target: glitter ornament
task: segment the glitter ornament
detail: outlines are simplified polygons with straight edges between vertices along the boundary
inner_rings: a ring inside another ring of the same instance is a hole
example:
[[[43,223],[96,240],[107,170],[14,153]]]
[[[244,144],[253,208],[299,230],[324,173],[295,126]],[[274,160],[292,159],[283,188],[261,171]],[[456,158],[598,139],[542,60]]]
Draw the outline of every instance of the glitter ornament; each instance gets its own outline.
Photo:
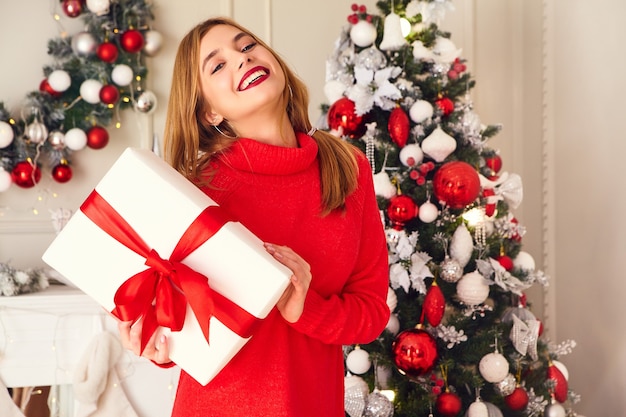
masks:
[[[399,159],[401,163],[405,166],[409,167],[413,167],[418,165],[422,162],[424,154],[423,154],[422,150],[418,144],[413,143],[407,145],[402,148],[399,154]]]
[[[464,275],[458,282],[456,289],[458,299],[469,306],[476,306],[481,304],[489,297],[489,286],[487,282],[480,273],[475,271]],[[506,376],[505,374],[502,378]]]
[[[351,29],[349,34],[350,38],[354,44],[360,47],[367,47],[373,44],[377,36],[377,32],[375,26],[371,23],[365,20],[359,20],[356,24],[352,25]]]
[[[497,383],[505,379],[509,373],[509,364],[505,357],[498,352],[493,352],[484,356],[479,363],[479,372],[487,382]]]
[[[437,206],[429,201],[427,201],[420,206],[418,216],[421,221],[425,223],[431,223],[438,218],[439,214],[439,210],[438,210]]]
[[[369,393],[369,388],[366,382],[360,377],[351,375],[344,378],[344,408],[347,414],[351,417],[362,417],[365,407],[366,400]]]
[[[78,55],[82,56],[86,56],[90,55],[95,52],[97,47],[97,43],[93,35],[89,32],[80,32],[73,36],[71,42],[71,47],[74,52]]]
[[[12,179],[11,173],[10,173],[0,166],[0,192],[3,192],[8,190],[13,182]]]
[[[376,389],[368,395],[364,412],[362,417],[392,417],[394,412],[394,407],[391,401]]]
[[[451,154],[456,150],[457,146],[456,140],[451,136],[449,135],[438,126],[437,126],[429,136],[424,139],[421,145],[423,152],[438,163],[442,162]]]
[[[425,100],[417,100],[410,108],[409,115],[412,121],[416,123],[422,123],[432,117],[434,113],[434,109],[431,103]]]
[[[528,394],[524,388],[520,386],[517,386],[512,393],[506,396],[504,400],[506,404],[511,410],[516,411],[523,411],[527,407],[529,400]]]
[[[443,280],[447,282],[454,283],[458,281],[462,278],[463,274],[463,268],[456,259],[446,256],[440,265],[440,276]]]
[[[66,132],[64,138],[64,142],[66,147],[71,150],[76,151],[83,149],[87,144],[87,135],[82,129],[78,128],[72,128]]]
[[[355,59],[355,66],[363,67],[367,69],[376,71],[385,67],[387,59],[383,53],[378,49],[374,46],[365,49],[358,53]]]
[[[10,124],[4,121],[0,121],[0,149],[8,147],[13,141],[14,137],[14,132]]]
[[[114,43],[106,41],[99,45],[96,50],[96,54],[101,61],[109,63],[114,63],[117,59],[119,55],[119,52],[117,47]]]
[[[346,97],[342,97],[331,105],[327,117],[329,126],[332,130],[339,131],[341,129],[343,134],[353,139],[361,137],[365,132],[366,128],[362,116],[355,115],[355,103]]]
[[[349,353],[346,358],[346,366],[349,371],[354,374],[358,375],[363,374],[369,370],[371,366],[371,362],[370,357],[368,352],[362,349],[357,345],[354,350]]]
[[[435,408],[438,416],[445,417],[454,417],[458,415],[462,407],[462,403],[460,397],[455,393],[448,391],[446,391],[438,396],[435,404]]]
[[[429,333],[420,328],[412,328],[402,332],[397,336],[392,345],[392,355],[395,365],[401,373],[412,377],[416,377],[424,374],[430,371],[434,366],[438,358],[437,346],[435,341]]]
[[[70,76],[66,71],[62,70],[55,70],[50,73],[47,78],[48,83],[53,90],[57,92],[64,92],[69,88],[71,84],[71,80]]]
[[[16,164],[13,169],[11,173],[12,182],[18,186],[22,188],[32,188],[40,181],[41,177],[41,171],[39,167],[28,160],[29,161],[21,161]]]
[[[390,115],[388,122],[388,131],[391,138],[393,142],[401,148],[405,146],[407,142],[409,135],[409,119],[407,115],[402,108],[398,106],[393,109]]]
[[[436,198],[454,209],[461,209],[465,207],[476,200],[480,192],[480,180],[477,172],[472,166],[465,162],[461,161],[452,161],[445,164],[438,169],[433,179],[433,191]]]
[[[91,104],[96,104],[100,103],[100,91],[102,88],[102,84],[100,81],[93,79],[89,79],[84,81],[81,85],[80,90],[80,94],[83,100]]]
[[[503,380],[495,384],[494,388],[497,393],[505,397],[513,393],[518,384],[514,375],[509,373]]]

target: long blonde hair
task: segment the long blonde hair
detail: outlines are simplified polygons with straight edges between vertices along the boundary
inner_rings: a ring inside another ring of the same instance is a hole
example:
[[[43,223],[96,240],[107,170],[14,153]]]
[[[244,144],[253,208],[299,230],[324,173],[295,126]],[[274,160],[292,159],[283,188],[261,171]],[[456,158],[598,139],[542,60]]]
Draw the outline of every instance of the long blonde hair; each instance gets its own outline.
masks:
[[[287,114],[295,131],[308,132],[312,127],[308,115],[308,91],[305,85],[286,64],[276,52],[251,32],[229,18],[218,17],[206,20],[192,29],[181,41],[176,55],[165,126],[164,155],[167,162],[188,179],[198,183],[213,154],[228,147],[237,140],[218,133],[204,116],[208,106],[201,92],[200,73],[200,44],[202,39],[211,28],[218,25],[230,25],[250,35],[260,45],[272,53],[280,65],[285,75],[286,85],[282,96],[287,108]],[[324,131],[317,131],[312,135],[318,144],[322,194],[322,214],[326,214],[344,205],[346,197],[357,187],[358,170],[353,147],[344,141]],[[225,134],[235,136],[233,129],[224,121],[218,126]]]

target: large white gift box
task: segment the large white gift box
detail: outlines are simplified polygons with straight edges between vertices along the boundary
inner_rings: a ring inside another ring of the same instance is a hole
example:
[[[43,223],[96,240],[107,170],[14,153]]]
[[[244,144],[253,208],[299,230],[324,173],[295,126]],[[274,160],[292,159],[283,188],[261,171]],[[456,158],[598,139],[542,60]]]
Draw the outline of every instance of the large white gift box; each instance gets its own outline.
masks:
[[[154,249],[166,261],[181,237],[205,208],[218,205],[194,185],[149,150],[127,148],[93,190],[106,201],[141,238],[150,249]],[[237,221],[227,221],[217,232],[181,261],[193,270],[207,277],[210,288],[243,309],[258,320],[266,317],[287,287],[291,271],[266,252],[263,242]],[[130,277],[147,269],[146,258],[129,249],[98,226],[80,209],[72,217],[43,255],[44,261],[109,311],[116,309],[114,297],[121,285]],[[191,307],[187,303],[184,324],[179,332],[161,327],[157,330],[169,335],[170,359],[204,386],[230,361],[249,339],[236,333],[216,317],[210,317],[210,334],[208,343]]]

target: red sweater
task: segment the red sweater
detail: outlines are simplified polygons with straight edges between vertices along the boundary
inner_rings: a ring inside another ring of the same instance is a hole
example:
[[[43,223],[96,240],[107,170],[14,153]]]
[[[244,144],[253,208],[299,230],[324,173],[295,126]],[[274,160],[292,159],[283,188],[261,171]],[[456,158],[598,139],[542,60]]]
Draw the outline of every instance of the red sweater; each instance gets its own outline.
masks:
[[[203,189],[209,196],[232,213],[263,241],[290,247],[310,264],[312,276],[303,314],[297,323],[288,324],[275,307],[252,338],[226,367],[205,388],[182,371],[173,412],[176,417],[344,417],[344,368],[342,344],[368,343],[380,335],[388,320],[389,312],[386,302],[388,275],[386,242],[374,194],[371,170],[364,155],[358,154],[359,188],[346,200],[346,213],[336,211],[325,217],[320,216],[320,179],[316,141],[304,134],[298,134],[299,148],[290,148],[268,145],[249,139],[240,139],[216,161],[217,174],[212,181],[213,188]]]

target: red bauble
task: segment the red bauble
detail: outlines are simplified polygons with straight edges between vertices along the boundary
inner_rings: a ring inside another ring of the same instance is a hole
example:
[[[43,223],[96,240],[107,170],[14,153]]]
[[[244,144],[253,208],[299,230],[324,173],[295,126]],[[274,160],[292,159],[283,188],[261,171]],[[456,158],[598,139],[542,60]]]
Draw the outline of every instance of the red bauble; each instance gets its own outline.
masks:
[[[70,166],[65,162],[61,162],[61,163],[55,166],[52,170],[52,176],[54,180],[60,183],[64,183],[69,181],[72,177],[72,170]]]
[[[462,403],[460,398],[457,394],[447,391],[439,395],[437,398],[435,406],[438,416],[447,417],[454,417],[458,415],[462,407]]]
[[[59,97],[63,94],[62,93],[55,90],[51,87],[46,77],[41,82],[39,86],[39,91],[47,93],[54,97]]]
[[[428,290],[424,300],[423,309],[423,313],[427,321],[434,327],[439,325],[443,317],[445,310],[445,299],[443,293],[438,285],[434,281]]]
[[[137,53],[141,51],[144,45],[145,40],[141,32],[135,29],[130,29],[122,34],[120,38],[120,44],[123,49],[128,52],[133,53]]]
[[[391,138],[393,142],[401,148],[405,146],[408,140],[409,134],[409,125],[410,127],[409,119],[405,111],[401,107],[397,107],[392,110],[388,122],[388,130]]]
[[[402,331],[396,338],[392,345],[392,352],[394,363],[400,372],[411,377],[417,377],[430,371],[434,366],[438,358],[437,346],[435,341],[431,335],[424,330],[415,328]]]
[[[355,103],[346,97],[342,97],[333,104],[330,108],[327,115],[329,127],[333,130],[339,131],[341,127],[343,134],[353,139],[361,137],[365,132],[365,125],[363,122],[363,117],[355,114]]]
[[[100,126],[95,125],[86,132],[87,136],[87,146],[93,149],[100,149],[105,147],[108,143],[109,135],[106,129]]]
[[[101,44],[97,47],[96,53],[99,59],[105,62],[109,63],[113,63],[117,60],[119,53],[117,46],[113,43],[108,41]]]
[[[461,161],[452,161],[445,164],[438,169],[433,178],[433,191],[436,198],[454,209],[460,209],[465,207],[476,199],[480,192],[480,180],[477,171],[468,163]]]
[[[64,0],[62,4],[62,10],[68,17],[73,18],[78,17],[82,13],[84,4],[82,0]]]
[[[435,102],[438,108],[442,111],[444,116],[446,116],[450,114],[454,111],[454,104],[452,100],[446,97],[442,97]]]
[[[501,170],[502,166],[502,161],[500,156],[496,154],[496,155],[489,157],[485,158],[485,162],[486,166],[490,169],[491,173],[492,176],[496,175]]]
[[[527,407],[529,400],[528,394],[524,388],[518,385],[513,392],[504,398],[505,402],[510,409],[514,411],[523,411]]]
[[[397,230],[401,230],[406,222],[410,221],[418,215],[419,208],[411,198],[405,195],[400,194],[391,198],[387,210],[387,214],[393,225]]]
[[[40,181],[41,177],[41,172],[40,168],[29,161],[21,161],[16,164],[11,173],[11,177],[13,182],[18,186],[24,188],[31,188]]]
[[[554,364],[550,363],[548,367],[547,374],[548,379],[553,381],[553,393],[554,397],[558,402],[562,403],[567,400],[568,386],[567,380],[563,374]]]
[[[500,264],[505,270],[510,271],[514,268],[514,264],[512,260],[509,256],[503,255],[499,255],[501,256],[498,256],[497,260]]]
[[[115,104],[118,100],[120,96],[118,89],[112,84],[109,84],[102,87],[99,93],[99,97],[101,101],[105,104]]]

